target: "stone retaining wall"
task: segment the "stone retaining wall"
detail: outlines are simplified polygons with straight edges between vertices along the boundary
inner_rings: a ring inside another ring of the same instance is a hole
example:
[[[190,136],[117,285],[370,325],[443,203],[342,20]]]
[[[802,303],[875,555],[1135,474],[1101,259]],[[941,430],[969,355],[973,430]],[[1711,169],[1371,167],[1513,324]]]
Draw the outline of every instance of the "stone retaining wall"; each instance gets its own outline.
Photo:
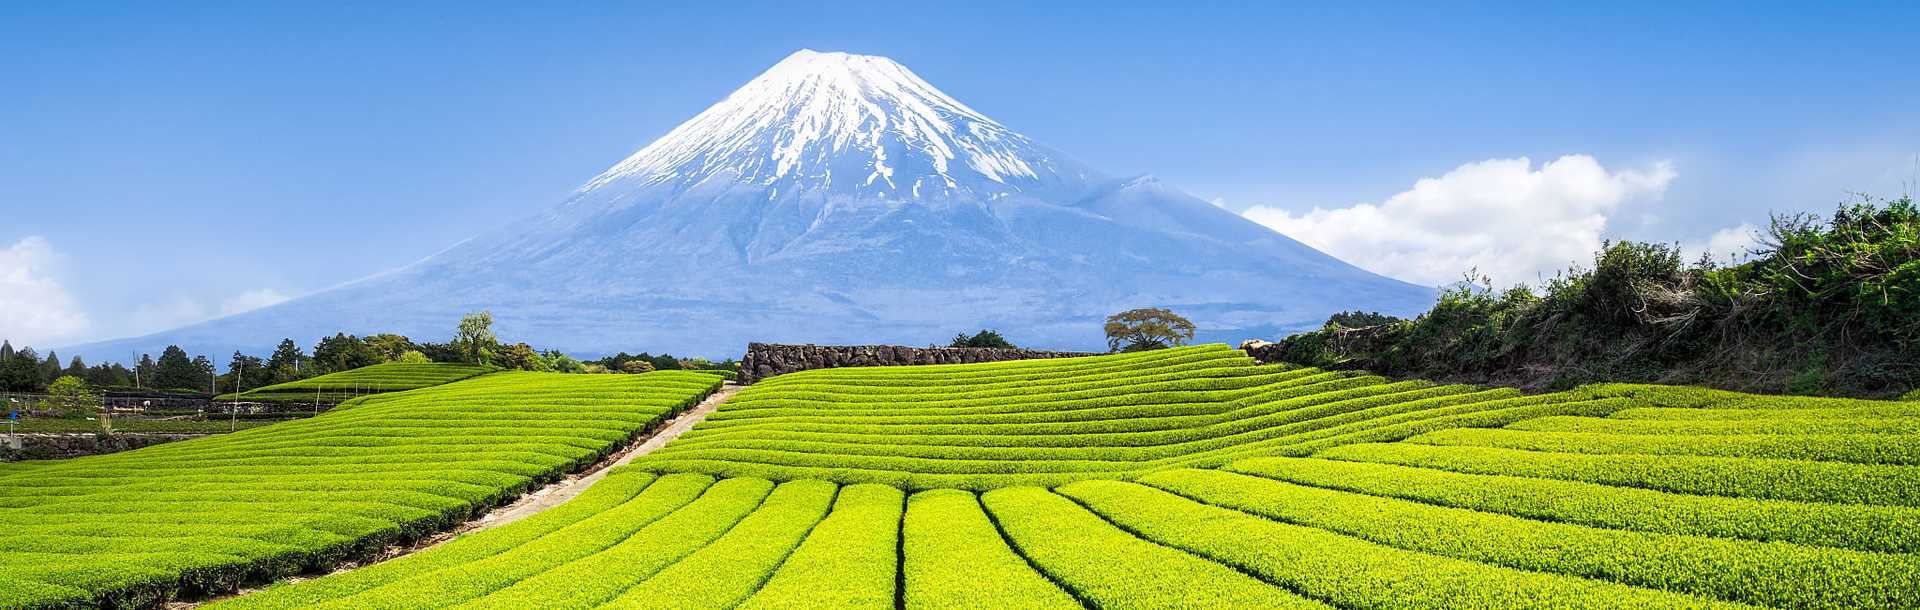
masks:
[[[128,433],[107,435],[92,433],[24,433],[12,435],[0,433],[0,461],[48,459],[60,459],[124,451],[164,443],[201,437],[205,434]]]
[[[859,346],[830,346],[751,343],[739,369],[739,383],[746,384],[781,374],[814,369],[863,366],[890,366],[973,363],[1100,355],[1096,353],[994,348],[921,348],[877,345]]]

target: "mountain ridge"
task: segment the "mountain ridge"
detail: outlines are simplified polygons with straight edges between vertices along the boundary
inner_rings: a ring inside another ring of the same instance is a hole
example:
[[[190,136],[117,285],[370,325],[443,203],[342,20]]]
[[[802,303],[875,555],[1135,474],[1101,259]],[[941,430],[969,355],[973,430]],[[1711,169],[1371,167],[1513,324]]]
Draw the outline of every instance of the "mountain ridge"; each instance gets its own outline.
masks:
[[[303,341],[337,332],[397,332],[425,339],[444,337],[462,312],[493,310],[502,336],[585,354],[639,349],[706,356],[734,355],[748,342],[922,344],[968,328],[997,327],[1025,346],[1064,349],[1095,349],[1104,315],[1132,306],[1175,306],[1200,322],[1208,339],[1231,340],[1317,326],[1330,312],[1355,306],[1412,314],[1430,303],[1433,291],[1372,274],[1146,176],[1116,179],[1025,137],[947,95],[887,58],[803,50],[787,57],[722,100],[593,178],[548,211],[460,243],[412,265],[260,310],[144,337],[77,347],[110,357],[177,341],[195,352],[261,351],[283,336]]]

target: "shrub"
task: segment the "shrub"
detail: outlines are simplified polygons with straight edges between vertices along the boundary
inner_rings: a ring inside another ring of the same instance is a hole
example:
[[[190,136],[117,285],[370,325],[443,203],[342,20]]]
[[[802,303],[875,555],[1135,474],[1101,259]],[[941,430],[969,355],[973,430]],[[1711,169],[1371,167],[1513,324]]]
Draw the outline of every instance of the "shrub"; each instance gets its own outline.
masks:
[[[949,347],[997,348],[1011,349],[1016,347],[996,331],[984,329],[971,336],[961,333],[950,343]]]

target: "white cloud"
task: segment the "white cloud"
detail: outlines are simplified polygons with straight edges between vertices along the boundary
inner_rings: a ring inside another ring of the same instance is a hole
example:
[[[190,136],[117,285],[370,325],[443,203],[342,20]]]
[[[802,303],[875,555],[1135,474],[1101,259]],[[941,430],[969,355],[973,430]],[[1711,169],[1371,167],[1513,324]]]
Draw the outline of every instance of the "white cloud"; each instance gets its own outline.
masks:
[[[1749,251],[1761,245],[1759,237],[1759,229],[1750,223],[1742,224],[1717,231],[1704,240],[1681,243],[1682,251],[1686,261],[1691,262],[1704,253],[1708,255],[1714,260],[1722,263],[1746,259]]]
[[[1377,204],[1365,203],[1338,209],[1317,208],[1302,215],[1258,205],[1242,213],[1248,218],[1364,268],[1415,283],[1439,285],[1458,281],[1467,269],[1476,269],[1501,285],[1535,281],[1577,262],[1590,261],[1592,253],[1600,248],[1609,216],[1627,200],[1658,200],[1676,174],[1670,163],[1662,162],[1641,171],[1609,171],[1588,155],[1567,155],[1534,169],[1529,158],[1487,160],[1463,165],[1437,178],[1422,178],[1410,189]]]
[[[220,315],[225,316],[254,310],[270,306],[287,301],[290,297],[276,290],[268,288],[245,291],[226,300],[220,305]]]
[[[127,321],[131,335],[141,335],[173,329],[214,318],[242,313],[284,302],[291,298],[275,289],[264,288],[243,291],[223,300],[216,306],[209,305],[188,295],[176,294],[167,298],[141,303],[135,306]]]
[[[90,323],[87,316],[80,311],[72,296],[52,274],[61,257],[46,239],[36,236],[29,236],[0,251],[0,337],[11,339],[17,346],[70,337],[86,329]]]
[[[1226,209],[1228,206],[1228,202],[1222,197],[1214,197],[1207,200],[1207,202],[1219,208]]]
[[[144,301],[135,305],[126,322],[132,335],[143,335],[179,327],[209,318],[208,308],[189,296],[177,294],[171,297]]]

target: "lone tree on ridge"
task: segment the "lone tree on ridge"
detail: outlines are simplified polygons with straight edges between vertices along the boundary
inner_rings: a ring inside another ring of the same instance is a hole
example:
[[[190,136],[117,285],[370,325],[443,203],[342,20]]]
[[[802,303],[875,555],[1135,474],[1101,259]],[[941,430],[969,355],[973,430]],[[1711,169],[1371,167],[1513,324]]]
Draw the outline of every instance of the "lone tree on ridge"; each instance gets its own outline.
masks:
[[[1125,311],[1111,316],[1106,320],[1105,331],[1111,352],[1133,352],[1181,346],[1195,337],[1195,324],[1183,317],[1163,308],[1142,308]]]

